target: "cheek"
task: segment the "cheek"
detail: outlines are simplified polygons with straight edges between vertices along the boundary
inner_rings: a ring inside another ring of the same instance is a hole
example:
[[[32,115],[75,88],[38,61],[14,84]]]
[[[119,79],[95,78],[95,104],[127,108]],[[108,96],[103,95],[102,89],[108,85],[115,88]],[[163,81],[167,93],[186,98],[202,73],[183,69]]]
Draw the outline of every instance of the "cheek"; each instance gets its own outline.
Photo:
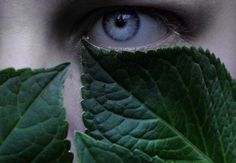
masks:
[[[230,3],[222,3],[225,5],[230,5],[232,6],[222,7],[222,11],[218,11],[216,14],[216,18],[214,19],[213,20],[212,24],[198,37],[196,42],[197,46],[201,46],[205,49],[208,49],[221,59],[221,60],[225,65],[233,77],[236,78],[236,48],[235,44],[236,40],[235,32],[236,32],[235,11],[235,6]]]
[[[216,40],[205,39],[205,41],[203,41],[199,42],[197,46],[200,46],[204,48],[204,49],[208,49],[213,53],[217,56],[216,57],[220,58],[221,62],[223,62],[225,65],[228,71],[229,71],[233,78],[236,78],[236,52],[235,54],[236,49],[235,45],[231,44],[231,42],[233,43],[234,41],[234,44],[236,40],[229,41],[229,40],[222,39]],[[224,38],[226,37],[221,37]]]
[[[236,54],[234,50],[233,49],[235,48],[222,48],[224,49],[220,48],[216,48],[214,51],[215,55],[220,58],[222,62],[223,62],[228,70],[231,74],[233,78],[236,78]]]

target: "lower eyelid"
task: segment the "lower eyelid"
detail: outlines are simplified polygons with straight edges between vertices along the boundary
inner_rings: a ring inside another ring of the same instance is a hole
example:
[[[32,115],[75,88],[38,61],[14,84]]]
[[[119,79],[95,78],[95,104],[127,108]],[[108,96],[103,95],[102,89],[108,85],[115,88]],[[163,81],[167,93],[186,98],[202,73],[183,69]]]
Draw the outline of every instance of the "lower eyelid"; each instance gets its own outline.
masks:
[[[156,42],[142,46],[132,47],[126,47],[118,48],[100,47],[100,48],[108,50],[111,49],[117,51],[141,51],[145,52],[151,50],[161,48],[165,48],[175,46],[181,46],[181,45],[185,46],[190,45],[190,42],[187,40],[181,37],[178,33],[175,32],[166,39],[165,39],[158,43]],[[83,38],[92,44],[89,40],[89,38],[87,37],[83,37]],[[93,45],[96,46],[98,45]]]
[[[142,46],[133,48],[129,48],[117,49],[117,50],[121,51],[125,50],[132,51],[140,50],[138,51],[148,51],[153,49],[164,48],[175,46],[179,46],[182,45],[186,46],[190,44],[190,42],[182,37],[177,33],[173,33],[172,35],[162,41],[158,43],[157,42],[145,45],[146,46]]]

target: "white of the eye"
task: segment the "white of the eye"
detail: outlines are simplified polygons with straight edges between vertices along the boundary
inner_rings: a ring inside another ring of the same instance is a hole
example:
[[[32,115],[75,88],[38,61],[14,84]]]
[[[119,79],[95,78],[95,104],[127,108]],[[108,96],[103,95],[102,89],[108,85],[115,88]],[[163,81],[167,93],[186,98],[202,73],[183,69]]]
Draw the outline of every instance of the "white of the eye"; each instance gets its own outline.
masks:
[[[125,41],[118,41],[114,40],[111,38],[104,32],[102,24],[102,18],[99,19],[94,25],[88,34],[89,39],[91,43],[95,44],[95,45],[107,48],[118,48],[135,47],[142,46],[153,43],[159,40],[168,33],[168,29],[159,18],[155,18],[143,13],[138,13],[140,18],[140,27],[138,32],[132,39]]]

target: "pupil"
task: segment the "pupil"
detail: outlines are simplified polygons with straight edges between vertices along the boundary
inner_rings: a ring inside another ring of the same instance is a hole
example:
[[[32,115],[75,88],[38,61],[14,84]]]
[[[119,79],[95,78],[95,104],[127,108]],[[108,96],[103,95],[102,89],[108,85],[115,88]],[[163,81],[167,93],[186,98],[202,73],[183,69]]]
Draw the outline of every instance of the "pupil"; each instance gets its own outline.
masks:
[[[125,26],[127,22],[122,15],[118,15],[116,19],[115,23],[117,27],[121,28]]]
[[[102,25],[105,33],[112,39],[118,41],[126,41],[131,39],[138,33],[140,26],[140,20],[139,16],[135,11],[131,10],[121,10],[117,11],[112,11],[105,14],[102,21]]]

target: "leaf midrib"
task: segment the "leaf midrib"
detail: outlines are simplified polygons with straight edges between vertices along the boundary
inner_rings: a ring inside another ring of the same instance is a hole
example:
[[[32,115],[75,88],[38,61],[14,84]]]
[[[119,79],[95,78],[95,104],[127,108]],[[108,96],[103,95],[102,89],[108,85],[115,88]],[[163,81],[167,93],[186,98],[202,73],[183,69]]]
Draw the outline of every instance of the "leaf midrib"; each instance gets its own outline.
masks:
[[[36,102],[34,101],[38,101],[35,99],[39,99],[38,98],[47,88],[50,84],[57,76],[59,72],[57,72],[52,78],[41,90],[35,97],[34,100],[32,100],[30,104],[26,107],[25,111],[20,115],[19,119],[8,134],[3,141],[3,142],[0,146],[0,153],[7,140],[14,131],[16,128],[20,123],[25,114],[30,110],[29,108]],[[19,94],[18,92],[17,97],[18,99]],[[18,107],[18,102],[17,104],[17,109]],[[37,74],[33,76],[39,75]]]
[[[184,142],[194,149],[194,150],[204,158],[210,162],[208,163],[213,163],[213,161],[206,155],[193,144],[181,133],[175,128],[171,126],[165,121],[150,109],[145,105],[147,104],[144,104],[144,107],[148,110],[158,119],[171,130],[183,140],[184,140]],[[87,49],[88,53],[86,54],[90,55],[90,57],[94,60],[96,64],[98,64],[101,69],[115,82],[113,83],[117,83],[117,85],[125,91],[133,96],[138,102],[142,104],[143,103],[139,98],[135,96],[125,88],[120,85],[120,83],[119,83],[110,75],[109,74],[101,64],[97,61],[95,59],[90,53],[94,54],[93,53],[90,49]]]

